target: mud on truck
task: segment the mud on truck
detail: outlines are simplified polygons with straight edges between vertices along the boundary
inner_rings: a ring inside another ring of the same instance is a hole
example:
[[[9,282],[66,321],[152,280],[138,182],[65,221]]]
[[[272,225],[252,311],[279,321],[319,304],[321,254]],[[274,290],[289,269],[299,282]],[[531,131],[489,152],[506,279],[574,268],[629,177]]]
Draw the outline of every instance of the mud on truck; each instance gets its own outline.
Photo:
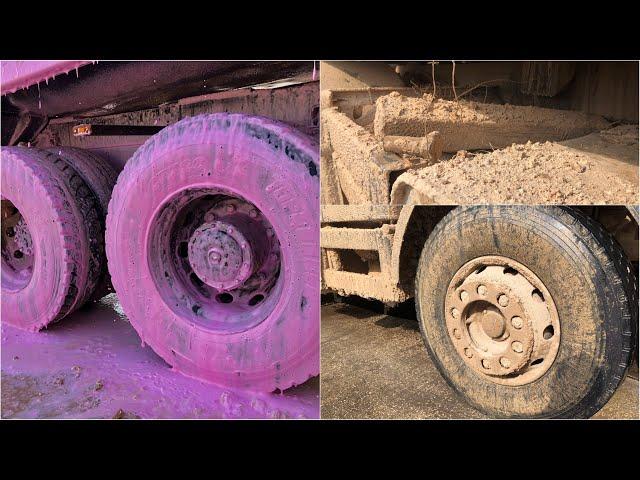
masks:
[[[413,300],[420,329],[427,350],[446,381],[474,407],[494,417],[592,417],[612,396],[638,352],[638,155],[638,65],[568,65],[545,62],[513,62],[509,64],[457,64],[457,83],[451,85],[452,62],[394,65],[348,62],[322,63],[321,120],[321,233],[322,293],[353,295],[394,305]],[[583,175],[584,190],[562,198],[577,201],[573,206],[553,205],[559,197],[549,196],[566,175]],[[600,190],[616,188],[624,204],[593,205],[604,199],[589,197],[591,180],[600,182]],[[491,86],[472,100],[453,97],[479,84]],[[490,81],[497,76],[513,79],[513,83]],[[598,93],[586,100],[582,89]],[[529,154],[544,145],[544,155]]]
[[[34,332],[63,320],[80,307],[115,291],[125,314],[143,341],[175,369],[187,375],[225,385],[263,391],[283,390],[319,373],[319,244],[318,83],[313,62],[166,62],[2,61],[2,146],[1,150],[2,254],[2,322]]]

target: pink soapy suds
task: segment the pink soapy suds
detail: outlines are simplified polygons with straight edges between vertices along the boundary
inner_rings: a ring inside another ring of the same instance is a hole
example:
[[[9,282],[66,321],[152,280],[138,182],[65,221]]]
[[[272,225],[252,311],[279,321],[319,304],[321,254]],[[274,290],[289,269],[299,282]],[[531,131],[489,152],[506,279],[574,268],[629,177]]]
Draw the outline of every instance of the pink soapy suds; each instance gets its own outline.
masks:
[[[49,79],[61,74],[66,73],[74,69],[79,79],[78,69],[83,66],[94,62],[85,60],[78,60],[74,61],[70,60],[59,61],[47,60],[17,60],[15,61],[2,61],[0,66],[1,68],[1,76],[0,91],[2,95],[15,92],[21,89],[27,88],[42,81],[48,82]]]
[[[140,339],[123,314],[115,295],[109,295],[96,305],[76,312],[63,321],[37,333],[28,333],[5,324],[2,325],[2,418],[279,418],[319,418],[319,390],[317,376],[281,394],[266,394],[228,388],[188,378],[173,370],[148,347],[142,348]]]
[[[124,311],[142,340],[175,369],[188,376],[236,388],[267,392],[299,385],[319,374],[319,163],[317,142],[288,125],[265,117],[218,113],[185,118],[148,140],[127,163],[112,193],[106,231],[106,248],[112,282]],[[222,254],[236,266],[223,273],[214,271]],[[244,267],[255,255],[254,271]],[[182,258],[190,259],[186,270]]]

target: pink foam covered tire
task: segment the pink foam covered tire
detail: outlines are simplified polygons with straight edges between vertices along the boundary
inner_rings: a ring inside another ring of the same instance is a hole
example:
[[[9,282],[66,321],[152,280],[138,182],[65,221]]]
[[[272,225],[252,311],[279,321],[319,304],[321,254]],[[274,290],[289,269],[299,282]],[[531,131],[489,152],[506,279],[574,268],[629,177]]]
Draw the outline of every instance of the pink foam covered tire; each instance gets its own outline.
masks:
[[[58,156],[46,151],[21,147],[3,147],[1,155],[2,165],[1,185],[2,247],[2,321],[29,331],[37,331],[51,323],[60,320],[84,304],[93,294],[104,267],[104,230],[101,222],[98,200],[77,172]]]
[[[101,229],[104,229],[110,197],[118,176],[116,171],[106,159],[88,150],[72,147],[57,146],[46,150],[58,156],[74,169],[77,174],[83,179],[97,199],[99,204]],[[103,263],[103,270],[100,275],[100,280],[92,296],[92,300],[98,300],[113,291],[108,271],[106,259]]]
[[[188,118],[162,130],[141,146],[120,174],[109,205],[106,240],[109,271],[121,304],[141,339],[173,367],[186,375],[225,385],[260,391],[283,390],[319,374],[319,180],[317,143],[291,127],[269,119],[235,114],[214,114]]]

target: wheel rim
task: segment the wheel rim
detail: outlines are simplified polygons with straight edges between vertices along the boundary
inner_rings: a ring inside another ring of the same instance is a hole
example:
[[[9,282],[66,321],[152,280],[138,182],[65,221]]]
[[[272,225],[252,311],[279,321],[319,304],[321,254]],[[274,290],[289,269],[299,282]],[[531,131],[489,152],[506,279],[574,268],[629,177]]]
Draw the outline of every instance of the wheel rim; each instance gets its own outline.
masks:
[[[448,333],[454,346],[465,363],[475,372],[495,383],[514,386],[526,384],[538,379],[549,369],[556,357],[560,344],[560,326],[554,301],[545,286],[535,274],[518,262],[502,256],[483,256],[468,262],[459,269],[449,284],[445,300],[445,317]]]
[[[2,282],[3,289],[11,291],[18,291],[27,286],[32,278],[35,256],[32,238],[28,225],[21,213],[12,202],[2,197],[1,201],[2,235],[1,234]]]
[[[188,189],[177,194],[160,208],[152,223],[147,253],[150,270],[157,288],[165,302],[177,315],[203,327],[221,333],[234,333],[244,331],[261,323],[274,309],[282,290],[280,242],[271,223],[257,207],[239,195],[222,189]]]

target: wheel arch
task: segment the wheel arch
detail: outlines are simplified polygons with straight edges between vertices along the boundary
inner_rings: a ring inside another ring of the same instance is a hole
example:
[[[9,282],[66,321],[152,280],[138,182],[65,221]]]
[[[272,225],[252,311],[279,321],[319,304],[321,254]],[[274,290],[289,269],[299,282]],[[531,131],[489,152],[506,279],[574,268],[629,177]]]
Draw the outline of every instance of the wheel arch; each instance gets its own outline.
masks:
[[[391,255],[391,270],[390,275],[391,279],[412,296],[418,260],[423,246],[429,236],[439,221],[457,206],[421,205],[405,205],[401,211],[395,226],[394,240]],[[611,207],[622,213],[629,214],[633,220],[636,230],[640,222],[640,208],[636,205]],[[584,211],[615,237],[617,237],[616,231],[606,222],[601,220],[595,212],[591,211]],[[637,255],[630,250],[621,239],[617,238],[622,245],[630,260],[637,261]]]
[[[407,205],[402,208],[395,226],[395,230],[391,261],[391,278],[413,297],[414,289],[414,282],[420,255],[425,242],[437,224],[445,215],[456,207],[452,206],[430,205]]]

